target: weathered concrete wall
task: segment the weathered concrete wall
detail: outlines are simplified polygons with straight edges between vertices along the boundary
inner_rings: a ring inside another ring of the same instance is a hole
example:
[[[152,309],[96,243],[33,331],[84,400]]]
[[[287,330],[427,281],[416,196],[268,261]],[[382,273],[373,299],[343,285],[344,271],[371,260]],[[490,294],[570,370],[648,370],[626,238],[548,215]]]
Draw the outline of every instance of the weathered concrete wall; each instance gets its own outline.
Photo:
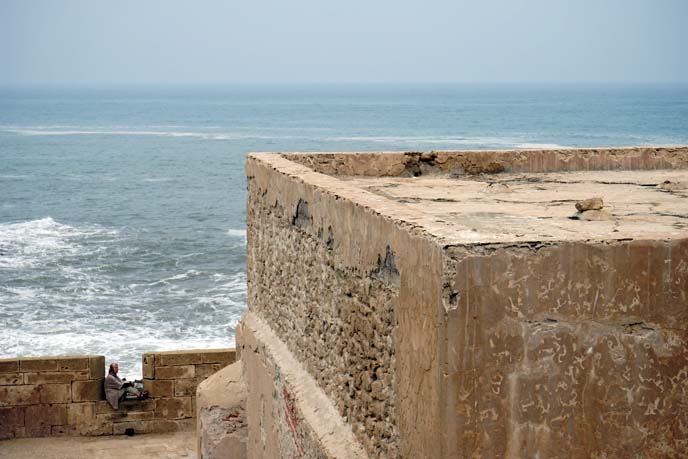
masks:
[[[197,447],[198,459],[245,459],[247,455],[247,442],[248,438],[247,429],[246,404],[248,390],[243,372],[243,362],[240,360],[222,369],[199,384],[197,392]]]
[[[688,232],[682,219],[688,216],[682,181],[670,183],[677,192],[661,188],[665,178],[684,180],[688,163],[687,147],[644,147],[571,150],[413,153],[253,154],[248,157],[249,203],[247,211],[249,310],[238,335],[247,386],[248,457],[630,457],[680,457],[688,453],[686,317],[688,313]],[[607,189],[618,202],[605,223],[571,223],[570,217],[579,192],[617,184],[626,188]],[[522,174],[588,171],[658,170],[655,178],[638,173],[632,177],[583,176],[568,185],[569,176],[534,177]],[[361,453],[346,453],[317,426],[324,418],[333,422],[350,444],[359,443]],[[557,195],[551,206],[570,205],[571,211],[542,212],[541,194]],[[471,180],[452,187],[453,196],[431,191],[449,180]],[[374,181],[374,177],[430,177],[429,182]],[[649,188],[662,195],[660,211],[651,196],[635,191]],[[519,184],[511,201],[493,190],[511,193],[508,183]],[[462,190],[469,191],[475,202],[461,202]],[[490,177],[483,186],[473,176]]]
[[[688,159],[686,147],[647,147],[586,148],[578,149],[513,150],[433,151],[425,153],[417,152],[355,153],[284,153],[286,158],[307,166],[320,173],[337,176],[365,176],[374,177],[397,176],[414,176],[438,174],[465,175],[526,172],[531,173],[601,170],[646,170],[688,168]]]
[[[545,457],[549,458],[626,457],[684,457],[688,450],[688,326],[688,239],[669,241],[625,241],[599,244],[575,243],[449,249],[446,276],[448,288],[444,298],[446,308],[447,442],[447,457]]]
[[[330,179],[276,155],[257,155],[248,159],[249,205],[247,212],[249,309],[264,320],[317,381],[371,457],[394,457],[401,451],[423,449],[431,452],[438,442],[427,432],[440,428],[440,383],[437,332],[441,291],[441,249],[429,240],[412,234],[394,221],[352,201],[340,199]],[[275,174],[273,167],[279,167],[284,174]]]
[[[104,398],[103,385],[106,365],[104,356],[76,356],[0,359],[0,439],[63,435],[102,435],[123,434],[126,429],[132,428],[138,433],[166,432],[193,429],[195,421],[195,393],[199,382],[235,360],[235,351],[231,349],[177,351],[145,354],[143,358],[144,388],[150,391],[151,399],[144,401],[127,401],[120,403],[120,410],[113,410]]]

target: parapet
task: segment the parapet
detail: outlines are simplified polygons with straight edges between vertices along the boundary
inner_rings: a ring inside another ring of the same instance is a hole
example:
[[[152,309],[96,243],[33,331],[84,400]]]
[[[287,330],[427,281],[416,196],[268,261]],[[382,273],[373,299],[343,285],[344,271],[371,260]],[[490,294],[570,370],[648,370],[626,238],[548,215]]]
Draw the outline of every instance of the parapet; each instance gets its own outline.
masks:
[[[150,392],[150,400],[121,402],[118,410],[112,409],[104,397],[105,357],[98,355],[85,355],[0,359],[0,440],[16,438],[73,435],[89,436],[122,434],[128,429],[133,429],[135,433],[159,433],[193,429],[195,425],[195,409],[196,387],[203,380],[235,360],[235,349],[214,349],[210,350],[176,351],[148,353],[143,356],[144,388]]]
[[[236,337],[247,389],[248,457],[398,457],[402,458],[479,457],[677,457],[688,453],[688,393],[685,386],[688,360],[688,146],[514,151],[459,151],[387,153],[256,153],[248,156],[247,261],[249,307]]]

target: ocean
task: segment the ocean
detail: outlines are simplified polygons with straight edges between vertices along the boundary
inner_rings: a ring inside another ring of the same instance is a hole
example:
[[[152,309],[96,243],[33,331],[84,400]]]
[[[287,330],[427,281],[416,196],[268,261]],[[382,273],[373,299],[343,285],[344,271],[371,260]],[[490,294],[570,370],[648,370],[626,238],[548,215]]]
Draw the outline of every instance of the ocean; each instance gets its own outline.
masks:
[[[245,155],[252,151],[374,151],[452,149],[491,149],[688,144],[688,86],[600,86],[596,85],[324,86],[144,87],[0,87],[0,357],[75,354],[105,354],[108,361],[119,361],[122,373],[133,378],[141,375],[141,354],[150,351],[233,346],[235,328],[246,306],[245,237],[246,182],[244,175]]]

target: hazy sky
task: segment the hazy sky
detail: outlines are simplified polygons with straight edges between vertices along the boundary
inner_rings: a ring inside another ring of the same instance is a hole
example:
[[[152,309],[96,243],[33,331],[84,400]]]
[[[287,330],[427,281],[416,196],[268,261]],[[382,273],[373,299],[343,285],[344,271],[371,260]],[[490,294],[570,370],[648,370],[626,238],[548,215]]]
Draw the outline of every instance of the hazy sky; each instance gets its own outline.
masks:
[[[417,1],[357,0],[93,1],[0,0],[0,84],[33,83],[204,83],[392,82],[688,82],[688,0],[511,0],[431,0]]]

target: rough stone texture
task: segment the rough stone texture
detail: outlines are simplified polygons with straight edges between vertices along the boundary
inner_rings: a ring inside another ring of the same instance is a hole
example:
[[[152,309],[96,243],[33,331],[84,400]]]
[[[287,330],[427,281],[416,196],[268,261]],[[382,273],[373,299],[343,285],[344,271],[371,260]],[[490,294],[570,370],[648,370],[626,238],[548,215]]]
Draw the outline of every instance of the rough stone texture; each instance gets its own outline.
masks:
[[[247,443],[248,439],[246,413],[246,404],[247,390],[243,373],[243,363],[239,361],[217,372],[199,385],[197,392],[197,445],[198,459],[222,459],[226,458],[243,459],[247,457]]]
[[[383,457],[394,456],[396,447],[395,407],[392,392],[395,351],[392,330],[395,324],[394,302],[399,290],[399,276],[394,257],[388,245],[381,246],[367,269],[354,266],[346,266],[335,256],[342,239],[335,239],[332,225],[322,225],[313,217],[314,205],[306,205],[308,198],[298,200],[290,205],[275,196],[279,190],[251,179],[249,189],[252,203],[247,212],[249,237],[252,243],[249,249],[249,302],[253,310],[269,323],[273,330],[299,358],[335,403],[341,415],[349,421],[362,440]],[[274,241],[279,241],[279,250],[275,250]],[[298,324],[299,333],[294,333],[294,324]],[[379,385],[381,390],[373,391]]]
[[[336,176],[345,176],[392,177],[442,174],[456,176],[495,174],[503,172],[524,173],[558,172],[593,170],[624,170],[688,169],[688,159],[685,146],[669,147],[649,147],[566,149],[532,150],[490,150],[411,152],[317,153],[288,153],[283,155],[287,158],[304,165],[316,172]]]
[[[688,147],[645,147],[579,150],[332,154],[250,154],[248,159],[249,203],[247,211],[249,310],[237,334],[248,388],[248,457],[354,457],[331,452],[331,438],[318,434],[326,403],[311,401],[292,381],[312,381],[339,414],[334,421],[346,424],[369,457],[598,457],[685,457],[688,453],[688,189],[665,184],[688,182]],[[602,198],[605,210],[585,209],[580,213],[606,212],[606,219],[571,219],[575,204],[592,196]],[[304,413],[319,412],[312,420]]]
[[[245,315],[238,332],[237,338],[241,343],[246,382],[250,384],[246,403],[248,424],[248,458],[280,458],[285,457],[309,459],[322,458],[368,458],[364,450],[356,440],[350,428],[338,414],[335,406],[326,394],[265,322],[250,312]]]
[[[195,393],[197,385],[206,377],[235,360],[235,352],[232,348],[203,350],[159,352],[144,355],[144,374],[159,377],[144,380],[144,387],[150,391],[151,399],[146,401],[127,401],[120,403],[120,410],[113,410],[104,399],[103,382],[105,371],[105,356],[77,356],[0,359],[0,440],[21,437],[76,435],[119,435],[127,428],[134,428],[138,433],[169,432],[193,428],[195,421]],[[190,374],[191,378],[177,379]]]
[[[104,378],[99,379],[84,381],[72,381],[71,388],[72,398],[74,402],[94,401],[103,400],[104,398],[103,384]]]

